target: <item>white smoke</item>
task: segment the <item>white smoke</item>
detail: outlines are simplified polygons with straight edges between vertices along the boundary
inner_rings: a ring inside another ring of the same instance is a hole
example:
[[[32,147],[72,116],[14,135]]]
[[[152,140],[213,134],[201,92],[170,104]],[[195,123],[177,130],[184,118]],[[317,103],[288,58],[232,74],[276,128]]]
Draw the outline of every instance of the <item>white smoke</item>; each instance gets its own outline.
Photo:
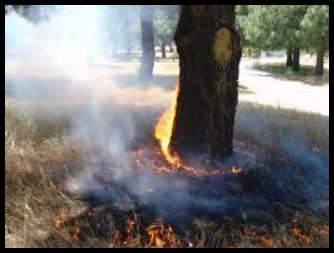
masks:
[[[134,161],[129,152],[140,133],[141,125],[154,122],[158,115],[151,112],[158,111],[162,108],[155,108],[150,112],[143,107],[140,108],[141,114],[150,115],[138,120],[138,106],[134,103],[129,105],[130,109],[124,109],[118,102],[125,99],[125,87],[119,87],[117,82],[122,81],[108,74],[112,69],[111,65],[105,64],[107,70],[96,75],[92,70],[98,65],[113,57],[109,52],[114,47],[119,47],[125,51],[129,44],[140,40],[136,33],[130,39],[124,39],[125,29],[124,24],[139,24],[139,14],[131,16],[130,20],[121,20],[130,7],[112,6],[54,6],[55,10],[49,15],[48,19],[37,23],[31,23],[13,11],[5,17],[5,36],[6,56],[5,60],[6,92],[17,99],[35,99],[54,100],[60,103],[74,102],[81,92],[85,91],[84,101],[79,100],[79,108],[71,117],[71,136],[87,143],[93,147],[96,152],[77,179],[80,191],[92,193],[95,197],[107,202],[121,201],[121,193],[114,188],[101,185],[92,175],[93,170],[98,167],[108,170],[116,182],[120,184],[143,205],[149,204],[155,207],[159,213],[166,213],[185,218],[193,207],[223,213],[227,209],[235,209],[250,206],[254,208],[270,203],[270,199],[266,199],[264,195],[251,192],[225,194],[224,188],[239,184],[231,178],[219,183],[223,192],[210,194],[210,183],[217,185],[217,182],[207,182],[201,187],[198,181],[194,184],[186,178],[168,177],[160,177],[151,172],[150,168],[141,174],[135,176],[131,174]],[[319,174],[318,178],[327,183],[328,157],[321,159],[303,148],[307,145],[299,141],[299,137],[293,134],[276,142],[288,153],[306,167],[310,167]],[[242,114],[238,111],[236,123],[246,128],[246,132],[259,142],[271,121],[268,115],[252,117],[251,113]],[[114,95],[109,103],[104,103],[100,96],[103,91],[112,90]],[[236,156],[237,161],[247,164],[248,158]],[[281,175],[284,188],[289,180]],[[134,81],[129,87],[138,90]],[[307,191],[305,195],[315,196],[312,192]],[[284,122],[275,121],[279,124]]]
[[[92,63],[93,59],[103,56],[103,51],[108,47],[108,40],[105,39],[108,35],[106,16],[108,13],[108,7],[104,6],[54,6],[55,11],[44,15],[49,15],[49,19],[36,23],[31,23],[15,12],[11,12],[5,19],[5,41],[6,49],[16,49],[26,53],[26,57],[37,62],[51,63],[63,66],[72,63],[80,64],[87,63]],[[111,25],[117,25],[114,20],[110,20]],[[41,8],[40,11],[45,11]]]
[[[98,155],[94,159],[97,164],[101,161],[112,161],[113,165],[110,169],[116,178],[125,176],[130,167],[130,161],[127,150],[135,135],[135,124],[129,114],[124,114],[121,118],[117,116],[118,107],[116,102],[111,101],[111,105],[107,109],[99,97],[104,88],[115,93],[115,97],[119,95],[117,85],[112,76],[105,77],[106,70],[98,77],[93,70],[97,64],[102,64],[111,57],[108,50],[115,46],[124,49],[129,46],[122,30],[125,22],[129,23],[129,31],[134,24],[139,24],[139,11],[136,19],[137,6],[110,6],[91,5],[87,6],[54,6],[47,8],[40,6],[32,7],[29,12],[45,12],[39,15],[48,17],[38,22],[32,22],[13,11],[8,14],[5,19],[6,71],[6,94],[19,100],[38,101],[57,103],[65,103],[67,98],[75,105],[76,98],[84,92],[85,97],[79,101],[80,107],[75,114],[70,116],[71,129],[70,136],[86,142],[98,151]],[[53,116],[60,116],[61,112],[53,112]],[[127,16],[129,9],[133,12],[133,16]],[[112,36],[121,38],[116,40]],[[135,42],[140,40],[135,38]]]

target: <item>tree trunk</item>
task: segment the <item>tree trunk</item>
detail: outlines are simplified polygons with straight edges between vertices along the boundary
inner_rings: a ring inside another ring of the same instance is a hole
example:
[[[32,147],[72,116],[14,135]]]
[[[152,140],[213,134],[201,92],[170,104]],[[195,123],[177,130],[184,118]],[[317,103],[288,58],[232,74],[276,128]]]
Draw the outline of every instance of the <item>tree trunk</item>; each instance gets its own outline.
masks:
[[[163,41],[161,45],[162,58],[164,58],[165,60],[166,56],[166,43]]]
[[[324,57],[324,47],[322,42],[321,39],[317,48],[317,54],[316,67],[315,71],[316,75],[320,75],[319,76],[323,75],[323,71]]]
[[[186,5],[182,7],[179,23],[176,31],[175,38],[178,53],[180,57],[179,90],[171,140],[169,148],[172,154],[178,154],[184,161],[190,161],[194,157],[203,161],[215,162],[231,155],[233,150],[232,142],[234,121],[238,97],[238,74],[241,55],[240,39],[235,29],[235,14],[233,5]]]
[[[155,52],[154,49],[154,45],[153,22],[153,7],[148,5],[141,5],[140,8],[141,34],[142,32],[142,55],[139,75],[142,80],[148,81],[152,79]]]
[[[293,48],[293,57],[292,66],[291,66],[293,71],[299,71],[300,67],[300,62],[299,64],[300,58],[300,49],[298,48]]]
[[[169,48],[169,52],[171,53],[175,52],[174,51],[172,44],[173,43],[170,43]]]
[[[287,50],[287,54],[286,52],[287,56],[286,65],[287,67],[291,67],[292,65],[292,47],[288,47]]]

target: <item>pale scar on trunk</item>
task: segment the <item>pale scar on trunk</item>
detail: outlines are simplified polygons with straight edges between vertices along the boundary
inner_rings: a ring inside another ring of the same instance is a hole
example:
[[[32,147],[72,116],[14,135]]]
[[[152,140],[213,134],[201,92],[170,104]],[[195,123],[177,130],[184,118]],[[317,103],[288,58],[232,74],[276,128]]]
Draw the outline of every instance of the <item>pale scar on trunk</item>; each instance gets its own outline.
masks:
[[[232,53],[232,36],[230,31],[226,28],[220,28],[216,33],[214,41],[214,53],[215,61],[219,64],[223,66],[225,66],[228,61],[231,57]]]

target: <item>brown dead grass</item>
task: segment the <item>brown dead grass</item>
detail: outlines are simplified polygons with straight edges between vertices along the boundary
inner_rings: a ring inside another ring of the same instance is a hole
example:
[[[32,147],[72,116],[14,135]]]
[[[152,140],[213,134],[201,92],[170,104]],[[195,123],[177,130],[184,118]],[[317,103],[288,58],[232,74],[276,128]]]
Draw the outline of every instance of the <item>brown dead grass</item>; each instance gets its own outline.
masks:
[[[328,247],[328,217],[317,217],[306,212],[296,212],[278,203],[274,206],[271,214],[266,212],[256,212],[248,214],[243,223],[238,223],[227,216],[221,224],[209,219],[197,219],[193,224],[189,224],[188,232],[180,234],[162,221],[155,222],[153,217],[139,217],[134,208],[129,212],[123,212],[103,206],[97,207],[92,206],[87,202],[80,200],[66,191],[64,184],[70,180],[84,169],[85,161],[89,156],[90,152],[88,147],[66,136],[66,118],[61,125],[49,119],[49,121],[13,113],[10,105],[6,103],[5,134],[5,192],[6,196],[5,205],[5,247],[12,247],[270,247]],[[311,141],[317,141],[322,148],[328,148],[328,129],[325,121],[321,123],[313,117],[298,118],[298,114],[292,110],[287,113],[276,113],[271,120],[279,124],[286,122],[285,128],[298,132],[303,131]],[[250,106],[240,106],[238,110],[247,114],[251,113],[257,118],[255,108]],[[237,132],[248,132],[236,123]],[[275,212],[281,214],[274,217]]]

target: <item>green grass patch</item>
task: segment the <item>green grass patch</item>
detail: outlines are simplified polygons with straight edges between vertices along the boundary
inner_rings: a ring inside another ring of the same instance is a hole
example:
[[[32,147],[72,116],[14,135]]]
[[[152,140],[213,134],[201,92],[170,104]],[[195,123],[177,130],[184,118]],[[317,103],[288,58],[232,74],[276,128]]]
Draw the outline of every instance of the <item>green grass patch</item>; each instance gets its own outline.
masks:
[[[311,76],[315,75],[314,68],[315,67],[309,66],[300,66],[300,70],[298,71],[293,71],[291,68],[281,64],[267,64],[263,65],[256,65],[256,68],[264,71],[269,72],[275,75],[292,76]]]
[[[277,64],[255,64],[254,67],[255,69],[267,72],[274,76],[278,78],[284,78],[290,80],[294,80],[303,82],[307,84],[316,85],[322,85],[328,83],[329,83],[329,77],[328,70],[324,68],[324,74],[321,76],[317,76],[315,73],[315,68],[314,66],[306,65],[301,65],[299,71],[293,71],[290,66],[289,68],[284,64],[279,64],[275,63]]]

